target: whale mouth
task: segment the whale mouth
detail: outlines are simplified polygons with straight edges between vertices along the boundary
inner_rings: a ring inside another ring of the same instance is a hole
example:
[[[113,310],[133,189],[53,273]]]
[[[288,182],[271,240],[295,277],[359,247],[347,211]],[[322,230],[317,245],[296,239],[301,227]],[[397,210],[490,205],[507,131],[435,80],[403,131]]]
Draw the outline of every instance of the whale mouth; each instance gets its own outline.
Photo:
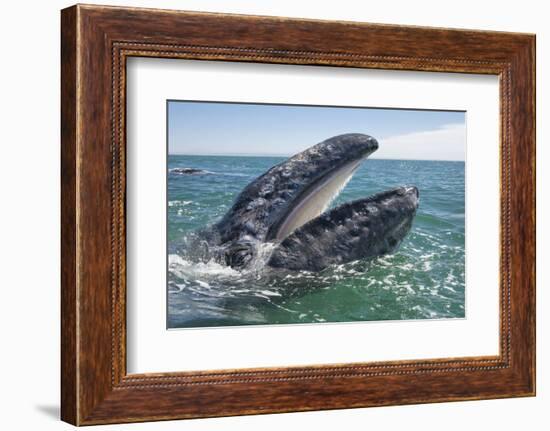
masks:
[[[364,159],[378,149],[378,142],[370,136],[356,133],[351,133],[331,138],[293,157],[279,166],[284,171],[284,185],[289,192],[285,197],[286,203],[272,220],[265,237],[266,241],[280,241],[304,224],[322,214],[350,180]]]
[[[278,222],[271,227],[266,239],[281,241],[298,228],[325,212],[332,202],[351,179],[365,157],[360,158],[346,163],[341,166],[337,166],[310,184],[294,201],[287,212],[281,218]]]
[[[328,210],[331,203],[352,177],[364,159],[378,149],[378,142],[370,135],[351,133],[330,138],[305,150],[274,166],[246,186],[237,197],[229,211],[210,231],[224,262],[231,267],[244,267],[255,261],[261,243],[272,243],[275,247],[268,265],[275,267],[320,270],[328,265],[382,254],[395,249],[410,229],[418,204],[418,190],[414,187],[401,187]]]
[[[274,166],[246,186],[237,197],[232,207],[216,225],[215,229],[220,235],[220,244],[253,240],[261,242],[270,241],[279,241],[296,229],[327,209],[331,201],[345,185],[359,165],[361,161],[378,149],[378,142],[372,136],[356,133],[350,133],[330,138],[307,149]]]

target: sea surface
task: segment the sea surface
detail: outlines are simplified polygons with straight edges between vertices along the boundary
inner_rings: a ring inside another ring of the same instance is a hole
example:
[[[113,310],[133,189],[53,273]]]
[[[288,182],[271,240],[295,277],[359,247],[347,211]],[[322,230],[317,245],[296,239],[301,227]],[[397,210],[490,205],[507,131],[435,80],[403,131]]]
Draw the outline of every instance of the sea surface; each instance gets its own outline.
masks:
[[[174,251],[187,235],[217,221],[229,209],[238,193],[252,180],[286,157],[196,156],[170,155],[168,159],[168,328],[178,328],[247,325],[455,318],[465,317],[465,162],[457,162],[367,159],[332,204],[333,206],[402,185],[416,185],[420,194],[420,205],[411,230],[396,252],[370,261],[359,261],[328,268],[319,273],[296,272],[268,275],[260,268],[239,272],[211,261],[197,263]],[[173,168],[196,168],[205,172],[196,174],[178,174]]]

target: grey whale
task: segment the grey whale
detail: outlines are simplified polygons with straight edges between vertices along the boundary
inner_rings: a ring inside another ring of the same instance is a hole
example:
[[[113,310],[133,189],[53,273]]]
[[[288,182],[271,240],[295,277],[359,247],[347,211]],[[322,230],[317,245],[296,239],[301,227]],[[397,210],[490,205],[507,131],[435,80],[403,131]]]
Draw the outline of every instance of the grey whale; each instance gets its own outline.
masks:
[[[176,168],[170,169],[169,173],[171,174],[182,175],[201,175],[210,174],[211,172],[205,170],[194,168],[190,168],[185,167],[181,168]]]
[[[326,210],[332,200],[346,184],[364,159],[378,149],[377,139],[364,134],[350,133],[332,137],[305,150],[276,165],[247,185],[237,197],[228,212],[215,224],[197,233],[188,248],[196,251],[201,260],[213,260],[236,269],[245,269],[259,258],[262,245],[268,243],[274,245],[264,263],[268,268],[292,270],[320,271],[331,265],[372,258],[394,251],[410,230],[419,204],[419,192],[415,186],[403,186],[368,197],[343,204],[331,210]]]

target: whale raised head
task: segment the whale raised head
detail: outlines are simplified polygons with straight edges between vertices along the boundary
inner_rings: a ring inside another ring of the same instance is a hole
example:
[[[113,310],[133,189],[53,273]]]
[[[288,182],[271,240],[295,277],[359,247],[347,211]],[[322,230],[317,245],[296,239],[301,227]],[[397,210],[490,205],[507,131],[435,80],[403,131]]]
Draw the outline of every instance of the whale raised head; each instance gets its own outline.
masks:
[[[294,270],[319,271],[328,266],[363,259],[369,259],[395,250],[410,229],[419,204],[419,192],[415,186],[404,186],[341,205],[328,211],[330,204],[350,179],[363,160],[378,149],[378,142],[373,137],[363,134],[351,133],[332,137],[305,150],[276,165],[247,185],[237,197],[232,206],[219,222],[201,232],[199,236],[208,243],[210,252],[208,257],[237,269],[245,268],[258,258],[258,251],[262,244],[273,243],[274,247],[266,262],[267,267]]]

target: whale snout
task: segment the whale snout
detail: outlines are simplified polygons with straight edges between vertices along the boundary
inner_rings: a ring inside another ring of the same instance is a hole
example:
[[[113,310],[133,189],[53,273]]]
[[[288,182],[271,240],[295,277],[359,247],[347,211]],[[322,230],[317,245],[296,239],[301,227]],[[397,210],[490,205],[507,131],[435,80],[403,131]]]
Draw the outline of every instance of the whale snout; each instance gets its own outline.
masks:
[[[395,188],[395,193],[399,195],[400,196],[413,196],[417,198],[419,197],[419,192],[417,187],[413,186],[403,186],[396,189]]]
[[[405,193],[409,195],[413,195],[417,198],[419,198],[419,191],[417,187],[413,186],[405,186],[404,189],[405,189]]]
[[[389,193],[394,193],[394,199],[398,205],[402,206],[404,203],[414,211],[418,208],[420,200],[419,197],[419,191],[417,187],[413,186],[402,186]]]
[[[378,149],[379,145],[378,141],[373,137],[365,134],[357,133],[349,133],[334,137],[324,142],[326,145],[333,146],[335,145],[339,147],[338,150],[341,151],[343,158],[349,158],[358,159],[366,157],[374,152]]]
[[[417,187],[413,186],[406,186],[405,189],[405,193],[413,203],[416,209],[417,207],[418,209],[419,201],[420,203],[419,191]]]

